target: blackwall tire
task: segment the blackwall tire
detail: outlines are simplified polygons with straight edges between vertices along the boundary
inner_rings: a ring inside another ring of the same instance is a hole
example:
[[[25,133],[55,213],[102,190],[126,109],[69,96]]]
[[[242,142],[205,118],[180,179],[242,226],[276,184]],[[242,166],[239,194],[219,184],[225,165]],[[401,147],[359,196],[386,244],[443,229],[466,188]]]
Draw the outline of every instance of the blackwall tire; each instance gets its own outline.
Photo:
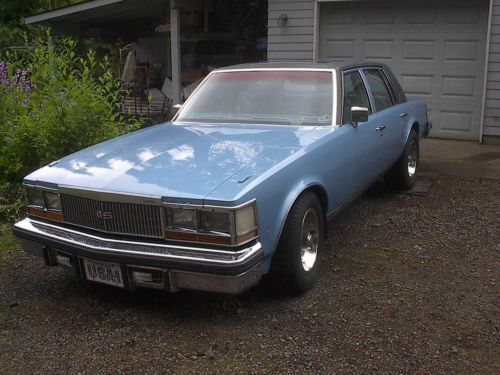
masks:
[[[415,130],[412,129],[408,137],[405,147],[401,156],[384,178],[391,188],[399,190],[410,190],[414,187],[416,182],[419,164],[419,140],[418,135]]]
[[[324,233],[324,218],[322,209],[320,203],[315,194],[310,192],[306,192],[298,198],[292,207],[286,220],[285,225],[278,247],[277,252],[273,259],[271,271],[275,281],[288,292],[292,294],[299,294],[311,289],[316,282],[319,276],[321,261],[320,257],[322,241]]]

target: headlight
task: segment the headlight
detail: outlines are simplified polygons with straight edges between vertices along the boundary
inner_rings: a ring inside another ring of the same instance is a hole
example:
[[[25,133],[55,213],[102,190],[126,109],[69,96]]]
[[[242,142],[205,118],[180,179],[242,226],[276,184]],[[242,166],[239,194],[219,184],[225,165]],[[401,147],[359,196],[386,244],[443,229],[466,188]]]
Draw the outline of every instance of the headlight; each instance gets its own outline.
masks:
[[[255,204],[250,204],[240,209],[235,212],[235,244],[241,244],[250,240],[256,237],[258,233],[257,221]]]
[[[33,188],[28,188],[27,190],[27,194],[28,204],[32,206],[43,207],[44,205],[44,200],[41,191]]]
[[[257,237],[258,231],[255,203],[252,202],[238,209],[227,207],[219,207],[194,209],[192,208],[168,208],[166,237],[173,240],[178,240],[226,245],[239,245],[247,242]]]
[[[59,195],[56,193],[43,192],[44,202],[45,200],[45,207],[49,210],[61,211],[61,203]]]
[[[201,211],[201,229],[208,232],[231,234],[230,213],[229,212],[219,211]]]
[[[256,225],[256,221],[254,205],[249,205],[237,211],[236,212],[236,234],[243,234],[253,229],[255,229]]]
[[[61,202],[58,193],[42,190],[32,187],[27,187],[26,190],[27,194],[28,204],[27,210],[30,215],[45,218],[50,220],[59,221],[63,221],[61,210]]]
[[[169,211],[169,217],[168,219],[169,223],[169,227],[173,229],[189,230],[196,231],[197,229],[197,212],[195,209],[171,208]]]

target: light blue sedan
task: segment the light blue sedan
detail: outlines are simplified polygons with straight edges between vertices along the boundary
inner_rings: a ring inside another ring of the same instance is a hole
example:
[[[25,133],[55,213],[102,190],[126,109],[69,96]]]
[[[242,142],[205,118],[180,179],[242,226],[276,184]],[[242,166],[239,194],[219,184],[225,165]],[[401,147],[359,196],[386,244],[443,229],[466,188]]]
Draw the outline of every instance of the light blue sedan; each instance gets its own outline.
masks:
[[[237,294],[257,284],[263,275],[270,272],[291,291],[299,293],[310,289],[318,278],[321,260],[321,245],[326,233],[326,222],[380,178],[396,189],[410,189],[414,186],[419,162],[419,136],[426,136],[430,127],[425,104],[419,100],[407,98],[388,66],[376,63],[344,64],[265,63],[230,67],[212,72],[179,110],[172,122],[141,130],[94,146],[63,158],[28,175],[24,180],[29,201],[27,217],[14,225],[13,230],[29,253],[42,257],[47,265],[68,267],[80,279],[129,289],[152,288],[170,291],[188,289]]]

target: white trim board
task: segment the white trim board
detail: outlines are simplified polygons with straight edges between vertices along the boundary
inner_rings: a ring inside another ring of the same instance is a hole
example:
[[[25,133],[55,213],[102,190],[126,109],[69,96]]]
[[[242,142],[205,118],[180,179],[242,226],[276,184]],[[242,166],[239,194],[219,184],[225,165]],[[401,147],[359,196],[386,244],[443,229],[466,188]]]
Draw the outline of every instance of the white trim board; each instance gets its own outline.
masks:
[[[491,38],[492,20],[493,16],[494,0],[490,0],[489,3],[488,27],[487,32],[486,49],[485,53],[486,55],[485,62],[485,66],[482,97],[482,103],[481,114],[480,125],[479,143],[483,143],[486,109],[486,101],[488,80],[490,48]]]

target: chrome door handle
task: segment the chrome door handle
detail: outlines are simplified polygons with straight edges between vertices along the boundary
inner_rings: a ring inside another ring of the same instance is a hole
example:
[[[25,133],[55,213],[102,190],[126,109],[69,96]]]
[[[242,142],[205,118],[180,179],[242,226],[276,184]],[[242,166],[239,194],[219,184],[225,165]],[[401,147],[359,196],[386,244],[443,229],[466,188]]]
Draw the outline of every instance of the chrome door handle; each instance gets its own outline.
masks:
[[[406,113],[401,113],[399,116],[402,118],[405,118],[409,115]]]
[[[383,132],[386,127],[387,126],[382,125],[375,128],[375,130],[379,132],[380,136],[383,136],[384,133]]]

